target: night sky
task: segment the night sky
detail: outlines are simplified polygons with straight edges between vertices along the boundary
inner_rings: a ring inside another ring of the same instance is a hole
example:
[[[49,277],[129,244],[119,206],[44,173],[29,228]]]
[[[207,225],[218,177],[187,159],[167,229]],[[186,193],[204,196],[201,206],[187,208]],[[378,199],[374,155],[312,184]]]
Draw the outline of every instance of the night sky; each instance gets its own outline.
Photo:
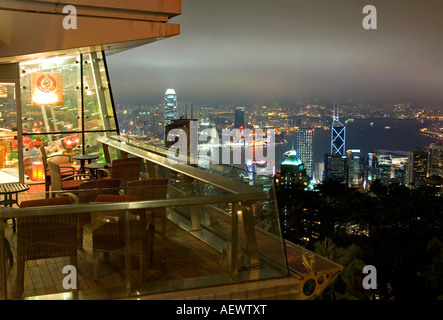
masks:
[[[282,106],[291,106],[302,100],[323,103],[329,103],[333,101],[376,104],[405,102],[443,106],[443,1],[438,0],[267,0],[182,0],[182,14],[169,21],[181,25],[180,35],[107,57],[115,102],[122,104],[161,104],[166,89],[174,88],[177,93],[179,102],[191,102],[197,105],[217,106],[222,105],[271,105],[278,103]],[[364,18],[363,7],[369,4],[377,8],[377,30],[365,30],[361,24]]]

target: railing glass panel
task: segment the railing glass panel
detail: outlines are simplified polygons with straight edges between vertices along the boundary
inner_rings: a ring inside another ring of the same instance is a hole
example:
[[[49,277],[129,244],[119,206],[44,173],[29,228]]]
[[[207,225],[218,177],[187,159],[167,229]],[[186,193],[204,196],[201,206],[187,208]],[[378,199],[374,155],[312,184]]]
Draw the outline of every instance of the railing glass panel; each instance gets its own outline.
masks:
[[[260,228],[255,211],[267,199],[258,193],[230,194],[201,181],[179,184],[170,178],[165,186],[145,183],[153,179],[140,179],[135,184],[125,183],[118,187],[61,192],[50,198],[46,194],[29,191],[20,193],[18,201],[22,208],[2,208],[0,215],[5,246],[0,246],[7,253],[2,256],[2,299],[20,298],[81,299],[110,299],[191,289],[287,276],[287,266],[281,242],[276,236]],[[64,196],[69,199],[67,203],[59,202]],[[168,218],[164,230],[163,217]],[[30,199],[44,202],[29,203]],[[192,187],[194,194],[188,193]]]

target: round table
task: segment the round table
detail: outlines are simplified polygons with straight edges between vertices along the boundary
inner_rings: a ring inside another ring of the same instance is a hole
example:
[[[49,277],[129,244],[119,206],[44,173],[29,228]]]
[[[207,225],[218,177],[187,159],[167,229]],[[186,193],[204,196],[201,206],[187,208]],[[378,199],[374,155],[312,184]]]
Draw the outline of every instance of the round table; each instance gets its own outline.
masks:
[[[88,164],[91,164],[92,160],[98,159],[99,157],[99,155],[89,154],[81,154],[73,156],[73,159],[81,161],[80,162],[80,173],[84,174],[85,172],[85,162],[88,161]]]
[[[0,200],[0,205],[12,207],[14,203],[15,204],[18,204],[17,197],[17,193],[22,192],[29,190],[30,186],[26,184],[22,183],[6,183],[4,184],[0,184],[0,195],[4,197]],[[15,200],[13,197],[14,193],[15,195]]]
[[[84,165],[87,170],[88,169],[92,176],[93,180],[97,180],[98,179],[98,175],[97,174],[99,169],[106,169],[111,168],[111,164],[109,163],[92,163]]]
[[[30,186],[26,184],[22,183],[7,183],[3,184],[0,184],[0,194],[2,197],[0,201],[0,205],[7,207],[11,207],[15,204],[19,205],[18,204],[18,193],[23,192],[29,190]],[[4,236],[3,230],[1,232],[0,241],[4,241],[5,248],[10,262],[10,268],[13,264],[13,254],[10,248],[10,245],[8,241]],[[13,231],[15,234],[16,230],[15,218],[12,219],[13,225]],[[15,199],[13,196],[15,193]]]

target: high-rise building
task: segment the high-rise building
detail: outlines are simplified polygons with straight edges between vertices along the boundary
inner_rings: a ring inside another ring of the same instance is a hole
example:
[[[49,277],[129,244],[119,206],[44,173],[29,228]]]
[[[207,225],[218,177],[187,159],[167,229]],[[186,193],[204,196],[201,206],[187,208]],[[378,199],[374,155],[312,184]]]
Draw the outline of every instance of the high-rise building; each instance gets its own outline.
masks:
[[[403,168],[395,168],[394,171],[394,179],[392,179],[400,185],[404,185],[405,183],[405,169]]]
[[[368,156],[366,164],[367,182],[370,183],[378,178],[383,184],[398,183],[401,185],[405,185],[405,178],[407,174],[406,163],[408,159],[409,153],[402,151],[393,151],[380,149],[376,149],[374,153],[368,153]]]
[[[287,157],[281,164],[281,176],[286,177],[283,182],[287,185],[295,184],[299,183],[307,185],[308,179],[307,171],[301,158],[300,158],[295,150],[291,150]]]
[[[383,184],[387,185],[390,183],[391,179],[391,172],[392,168],[390,164],[389,164],[383,163],[385,164],[379,164],[379,165],[377,169],[377,179],[381,181]]]
[[[324,179],[325,164],[324,162],[320,162],[315,164],[315,179],[319,181],[320,182],[322,182]]]
[[[378,165],[376,171],[376,176],[378,180],[380,180],[383,184],[387,185],[390,183],[391,179],[392,163],[392,159],[390,155],[385,154],[381,154],[377,156],[378,160]]]
[[[246,127],[245,126],[245,108],[243,107],[237,107],[235,111],[234,127],[238,129]]]
[[[438,176],[443,177],[443,146],[442,144],[432,143],[430,147],[429,160],[429,175],[432,176]]]
[[[280,216],[280,220],[282,227],[282,231],[285,236],[292,239],[298,243],[306,243],[310,241],[317,241],[320,234],[319,232],[320,224],[317,217],[301,198],[304,197],[309,189],[309,180],[302,160],[298,157],[298,153],[293,149],[286,154],[287,156],[281,164],[281,171],[274,176],[274,181]]]
[[[377,154],[374,152],[370,152],[372,153],[368,153],[366,160],[366,180],[369,184],[377,179],[377,175],[378,159]]]
[[[164,116],[165,124],[170,124],[172,120],[178,119],[177,95],[174,89],[167,89],[165,94],[164,103]]]
[[[179,150],[182,154],[191,157],[185,161],[189,161],[191,164],[195,164],[196,159],[198,156],[198,127],[197,129],[198,119],[189,119],[182,118],[171,120],[171,123],[165,125],[165,147],[170,148],[179,141],[179,145],[175,145],[178,149],[183,148],[182,150]],[[182,129],[185,135],[180,137],[174,133],[174,129]]]
[[[364,156],[363,158],[360,149],[351,149],[347,151],[347,182],[349,187],[362,188],[364,185]]]
[[[314,128],[298,128],[296,136],[296,149],[299,157],[304,164],[306,169],[306,172],[309,177],[312,177],[313,171],[313,150],[314,132]]]
[[[347,182],[346,181],[346,156],[325,154],[324,165],[324,179],[332,179],[337,180],[343,183]]]
[[[428,152],[420,150],[409,151],[408,168],[408,185],[424,185],[426,182],[427,173],[428,165]]]
[[[344,156],[345,154],[346,127],[339,120],[339,110],[337,107],[337,113],[335,110],[335,105],[334,103],[333,115],[333,119],[331,129],[331,155],[340,155]]]
[[[296,151],[293,149],[285,153],[286,158],[284,160],[281,164],[280,172],[276,173],[274,180],[279,208],[283,233],[286,234],[294,227],[293,222],[294,221],[295,207],[300,205],[300,200],[293,196],[297,190],[304,190],[308,185],[308,178],[305,167],[302,161],[298,156]],[[298,235],[297,236],[302,237],[302,235]]]

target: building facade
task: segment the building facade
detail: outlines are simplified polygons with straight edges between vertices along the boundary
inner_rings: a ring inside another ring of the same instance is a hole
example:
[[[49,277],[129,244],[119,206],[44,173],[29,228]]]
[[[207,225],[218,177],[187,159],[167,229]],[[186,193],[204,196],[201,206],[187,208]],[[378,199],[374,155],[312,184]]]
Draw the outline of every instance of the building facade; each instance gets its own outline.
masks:
[[[312,177],[313,173],[313,154],[314,132],[314,128],[298,128],[296,136],[296,148],[298,156],[303,163],[305,167],[308,177]]]
[[[429,175],[432,176],[436,176],[443,177],[443,145],[441,144],[433,143],[430,145],[429,160]]]
[[[346,151],[347,163],[347,183],[349,187],[359,188],[363,188],[365,180],[364,178],[365,174],[364,175],[365,170],[364,159],[359,149],[350,149]]]
[[[178,119],[178,114],[177,97],[176,93],[174,89],[167,89],[165,93],[164,100],[164,117],[165,125],[170,124],[172,120]]]
[[[332,125],[331,126],[331,155],[339,155],[344,156],[346,153],[346,126],[339,121],[339,110],[335,111],[335,105],[334,105]]]
[[[426,183],[426,179],[428,170],[428,152],[420,150],[409,151],[408,168],[408,185],[411,186],[423,185]]]
[[[283,234],[289,234],[294,228],[294,216],[299,214],[298,206],[300,205],[299,200],[296,193],[302,191],[308,186],[309,181],[305,166],[295,150],[292,150],[286,153],[286,157],[282,163],[280,171],[274,177],[274,183],[276,188],[276,192]],[[297,216],[295,220],[298,221]]]
[[[245,108],[243,107],[238,107],[235,109],[234,122],[234,128],[240,129],[241,128],[245,129]]]
[[[346,182],[346,171],[347,165],[346,156],[326,154],[324,160],[324,179],[332,179],[337,180],[344,183]]]

